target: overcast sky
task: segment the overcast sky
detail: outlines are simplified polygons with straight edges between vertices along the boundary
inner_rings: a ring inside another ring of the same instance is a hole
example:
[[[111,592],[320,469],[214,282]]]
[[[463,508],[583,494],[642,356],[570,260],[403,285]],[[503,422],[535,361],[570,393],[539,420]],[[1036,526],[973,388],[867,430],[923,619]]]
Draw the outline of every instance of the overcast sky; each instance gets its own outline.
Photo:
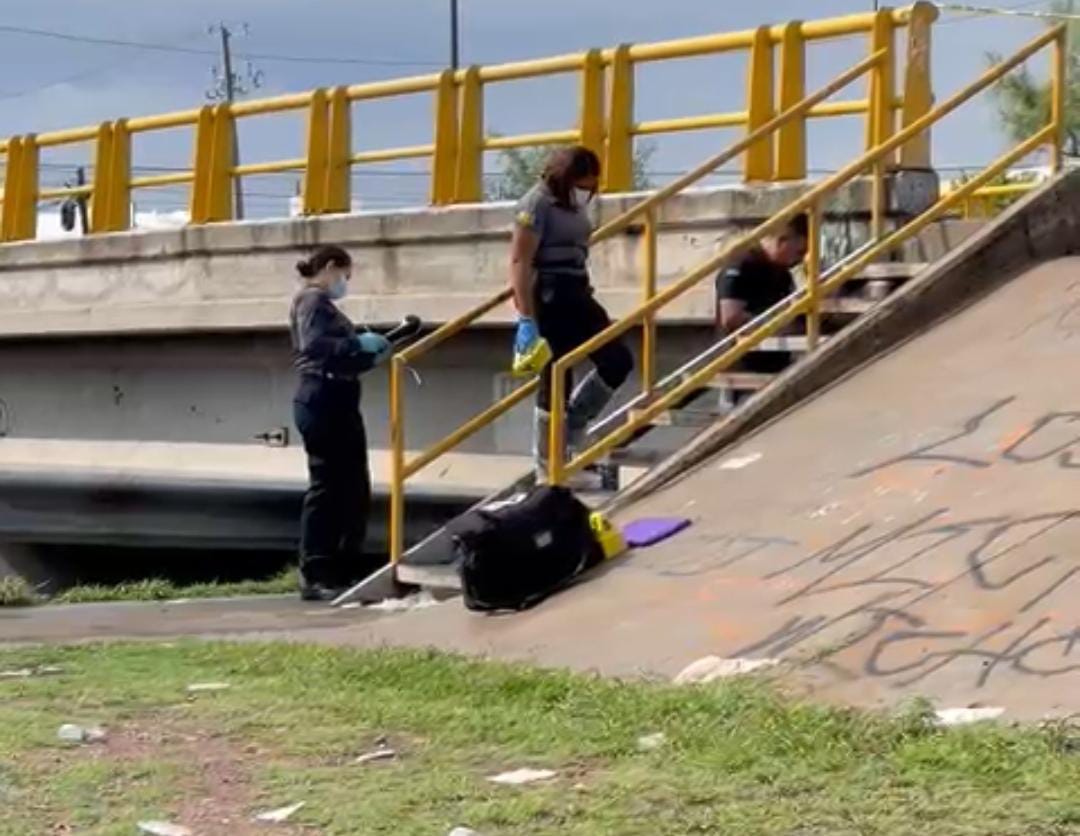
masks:
[[[249,32],[236,38],[236,52],[325,60],[291,61],[262,58],[251,62],[265,76],[261,95],[429,72],[445,64],[448,53],[448,0],[187,0],[171,3],[137,0],[37,0],[5,3],[0,15],[0,42],[8,70],[0,86],[0,117],[6,134],[84,125],[123,115],[138,115],[190,107],[204,101],[215,57],[80,43],[4,31],[5,26],[62,31],[82,36],[139,41],[213,51],[219,43],[206,27],[220,20]],[[553,0],[462,0],[464,62],[492,63],[628,42],[639,42],[747,28],[760,23],[831,16],[863,10],[871,4],[847,0]],[[638,72],[638,119],[740,109],[745,90],[743,57],[729,56],[642,67]],[[1009,51],[1040,30],[1039,22],[1014,18],[946,15],[935,31],[935,87],[939,97],[960,86],[984,68],[986,50]],[[572,125],[577,91],[570,77],[541,82],[516,82],[492,87],[485,104],[488,129],[506,133]],[[430,142],[430,98],[421,97],[354,107],[354,144],[358,149]],[[961,112],[934,138],[937,164],[977,164],[1002,151],[1003,142],[989,101]],[[301,116],[295,114],[243,121],[240,135],[245,162],[299,156],[304,142]],[[372,207],[414,203],[426,193],[426,180],[398,162],[369,171],[353,181],[359,197]],[[724,133],[713,132],[658,139],[652,168],[661,174],[685,168],[722,145]],[[861,131],[856,124],[816,121],[810,134],[812,167],[834,167],[855,150]],[[190,159],[190,130],[136,139],[135,164],[142,166],[184,167]],[[812,48],[808,61],[811,86],[822,82],[865,53],[864,39]],[[250,202],[257,214],[283,214],[287,197],[295,188],[295,177],[267,177],[249,181]],[[71,175],[59,165],[88,160],[86,152],[55,151],[44,157],[46,182],[58,182]],[[186,202],[185,188],[138,194],[140,206],[173,210]],[[1003,5],[1032,7],[1039,4],[1006,0]]]

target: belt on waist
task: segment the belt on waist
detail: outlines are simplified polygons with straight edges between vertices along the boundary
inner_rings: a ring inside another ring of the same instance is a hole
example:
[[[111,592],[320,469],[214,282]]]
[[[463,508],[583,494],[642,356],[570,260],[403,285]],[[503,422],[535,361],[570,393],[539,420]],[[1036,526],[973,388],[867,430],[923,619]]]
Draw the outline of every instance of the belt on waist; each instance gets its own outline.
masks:
[[[359,381],[359,375],[356,373],[344,373],[325,371],[312,370],[302,372],[302,376],[312,377],[327,380],[342,382],[349,382],[354,383]]]

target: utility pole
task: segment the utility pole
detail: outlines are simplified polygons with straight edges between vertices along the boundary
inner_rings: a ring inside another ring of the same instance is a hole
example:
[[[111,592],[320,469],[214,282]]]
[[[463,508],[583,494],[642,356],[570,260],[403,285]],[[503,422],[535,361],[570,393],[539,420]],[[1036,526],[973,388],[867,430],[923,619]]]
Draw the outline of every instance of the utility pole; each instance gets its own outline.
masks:
[[[450,59],[451,69],[456,71],[459,67],[460,59],[459,4],[459,0],[450,0]]]
[[[249,63],[245,68],[246,79],[241,78],[233,69],[231,43],[234,33],[224,22],[210,28],[210,32],[220,34],[222,55],[222,68],[214,67],[212,71],[213,85],[207,92],[207,98],[213,101],[223,101],[230,104],[240,97],[262,85],[262,71],[254,71]],[[244,205],[241,177],[234,177],[234,215],[237,220],[244,219]],[[234,129],[233,134],[232,165],[235,169],[240,163],[238,132]],[[242,29],[246,35],[247,27],[245,23]]]
[[[231,33],[226,25],[220,24],[220,28],[223,67],[224,91],[225,101],[230,104],[235,100],[235,79],[232,68],[231,51],[230,47]],[[235,209],[234,213],[237,220],[243,220],[244,213],[242,179],[234,176],[234,195]],[[234,126],[232,142],[232,168],[238,167],[240,157],[239,153],[238,134]]]
[[[87,207],[87,199],[85,194],[81,194],[77,199],[77,207],[82,234],[85,235],[89,233],[89,223]],[[81,187],[86,185],[86,173],[83,165],[76,168],[76,184]]]

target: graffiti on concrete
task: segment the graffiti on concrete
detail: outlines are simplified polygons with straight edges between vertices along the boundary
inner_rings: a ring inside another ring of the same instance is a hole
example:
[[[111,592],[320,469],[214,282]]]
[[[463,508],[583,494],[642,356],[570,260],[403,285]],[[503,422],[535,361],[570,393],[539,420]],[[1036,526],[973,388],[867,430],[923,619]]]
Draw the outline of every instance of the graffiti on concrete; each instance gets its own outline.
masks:
[[[1071,539],[1080,537],[1080,508],[1020,517],[995,516],[950,520],[949,509],[941,508],[921,515],[918,519],[880,532],[868,524],[826,547],[765,574],[765,579],[798,578],[794,588],[775,603],[786,608],[819,602],[819,613],[794,615],[769,634],[737,651],[736,655],[779,655],[815,646],[827,636],[830,656],[864,645],[864,674],[899,678],[896,685],[910,685],[957,661],[974,658],[984,662],[975,679],[982,686],[1001,665],[1044,677],[1080,669],[1080,653],[1070,661],[1069,656],[1080,637],[1080,628],[1057,632],[1052,619],[1038,609],[1062,590],[1080,573],[1080,566],[1065,556],[1041,550],[1040,540],[1067,527]],[[832,594],[854,603],[836,612]],[[945,614],[946,623],[934,624],[927,613]],[[1000,614],[989,626],[970,627],[963,622],[979,623]]]
[[[902,463],[921,462],[936,462],[970,468],[984,469],[1003,462],[1022,465],[1054,460],[1059,467],[1073,469],[1080,467],[1080,411],[1050,411],[1038,417],[1000,447],[995,456],[965,454],[955,449],[955,443],[977,436],[991,418],[1007,415],[1007,409],[1018,401],[1014,395],[996,400],[964,420],[958,430],[940,439],[870,466],[859,469],[850,474],[855,479]]]
[[[778,618],[765,632],[731,651],[737,657],[760,655],[828,659],[834,669],[886,679],[897,688],[912,685],[942,671],[968,678],[978,688],[1005,670],[1035,677],[1054,677],[1080,670],[1080,627],[1073,615],[1080,571],[1080,504],[1026,513],[964,513],[962,508],[924,507],[911,517],[864,523],[815,548],[789,538],[730,536],[706,571],[718,571],[736,564],[768,567],[757,578],[778,593],[772,602]],[[989,402],[936,440],[850,474],[851,479],[880,474],[890,468],[932,464],[934,469],[951,468],[1007,480],[1009,468],[1039,463],[1063,469],[1080,469],[1080,411],[1051,411],[1026,422],[996,443],[987,444],[987,422],[1003,416],[1017,401],[1013,396]],[[705,570],[703,566],[669,566],[671,573]],[[1061,499],[1080,503],[1080,485],[1076,496]]]

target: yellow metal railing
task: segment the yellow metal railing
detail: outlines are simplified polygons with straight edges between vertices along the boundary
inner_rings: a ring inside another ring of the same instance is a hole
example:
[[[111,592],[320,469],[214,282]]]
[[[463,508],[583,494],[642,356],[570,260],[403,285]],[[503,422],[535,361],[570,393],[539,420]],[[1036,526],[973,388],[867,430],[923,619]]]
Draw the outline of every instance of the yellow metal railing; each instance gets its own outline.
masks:
[[[751,133],[805,97],[806,45],[865,34],[871,54],[884,53],[878,80],[863,99],[819,104],[774,132],[766,132],[744,150],[743,175],[747,181],[796,180],[806,176],[806,119],[866,114],[865,147],[918,119],[931,107],[930,32],[938,11],[931,3],[921,2],[906,8],[654,43],[625,45],[536,60],[466,69],[201,108],[156,116],[114,120],[90,127],[14,137],[0,142],[6,168],[0,210],[0,243],[30,239],[35,235],[38,202],[70,197],[89,198],[91,232],[113,232],[129,229],[131,191],[189,184],[189,214],[193,225],[233,219],[232,191],[236,178],[287,172],[303,174],[303,212],[313,215],[349,211],[352,166],[408,159],[430,159],[430,201],[434,206],[482,200],[484,152],[509,148],[578,142],[596,151],[603,161],[605,193],[629,191],[633,184],[633,145],[636,137],[743,125]],[[635,110],[634,81],[637,66],[734,52],[747,53],[746,102],[739,111],[640,121]],[[569,73],[580,76],[577,124],[571,128],[511,136],[492,136],[484,121],[484,94],[489,85]],[[360,152],[352,151],[351,106],[357,102],[420,94],[434,97],[431,142],[418,145]],[[235,165],[233,153],[237,119],[297,111],[307,113],[307,147],[303,157]],[[132,139],[140,134],[182,128],[194,130],[192,168],[179,173],[132,177]],[[42,148],[92,145],[93,181],[85,186],[46,189],[39,186],[39,158]],[[929,165],[929,136],[923,133],[899,148],[899,162],[911,168]],[[907,29],[905,49],[896,49],[896,32]]]
[[[986,186],[973,192],[958,205],[959,214],[965,219],[991,218],[1008,204],[1041,185],[1041,178],[1032,180]],[[947,191],[953,191],[960,186],[954,186]]]
[[[660,309],[707,278],[765,236],[781,231],[797,214],[809,213],[811,241],[817,244],[823,200],[869,169],[878,174],[882,162],[900,148],[1050,44],[1053,49],[1051,73],[1051,112],[1048,124],[1008,151],[963,185],[941,197],[929,208],[899,228],[886,234],[880,222],[874,223],[873,242],[825,276],[820,275],[820,253],[816,245],[810,249],[806,284],[763,321],[755,320],[736,333],[735,344],[639,410],[629,412],[626,420],[569,461],[553,453],[550,458],[549,482],[560,485],[570,475],[605,456],[767,338],[781,331],[801,315],[815,324],[820,314],[820,300],[838,289],[876,259],[882,257],[964,201],[1012,165],[1042,146],[1049,147],[1053,172],[1061,170],[1067,45],[1065,25],[1054,27],[984,73],[978,80],[961,90],[895,134],[883,138],[868,151],[747,234],[732,243],[653,296],[640,307],[554,363],[551,375],[551,451],[562,451],[565,434],[565,371],[633,327],[646,326]],[[875,189],[875,205],[880,198],[880,189]],[[811,325],[811,335],[816,336],[816,326]]]
[[[510,298],[510,290],[505,290],[392,357],[390,373],[390,434],[391,456],[390,550],[392,560],[396,562],[404,553],[405,486],[410,477],[536,392],[540,379],[532,379],[466,422],[439,441],[406,461],[404,393],[405,371],[410,364],[468,327]],[[888,55],[882,49],[860,62],[818,90],[802,99],[681,177],[641,201],[594,232],[590,243],[594,245],[617,234],[636,222],[641,222],[644,229],[643,243],[644,265],[642,290],[644,300],[656,297],[656,210],[664,202],[769,136],[777,134],[806,115],[836,93],[867,73],[881,74]],[[643,317],[643,385],[648,390],[655,380],[655,330],[653,313],[650,309]],[[880,201],[872,213],[877,224],[882,211]],[[883,195],[883,188],[876,187],[875,194]]]

